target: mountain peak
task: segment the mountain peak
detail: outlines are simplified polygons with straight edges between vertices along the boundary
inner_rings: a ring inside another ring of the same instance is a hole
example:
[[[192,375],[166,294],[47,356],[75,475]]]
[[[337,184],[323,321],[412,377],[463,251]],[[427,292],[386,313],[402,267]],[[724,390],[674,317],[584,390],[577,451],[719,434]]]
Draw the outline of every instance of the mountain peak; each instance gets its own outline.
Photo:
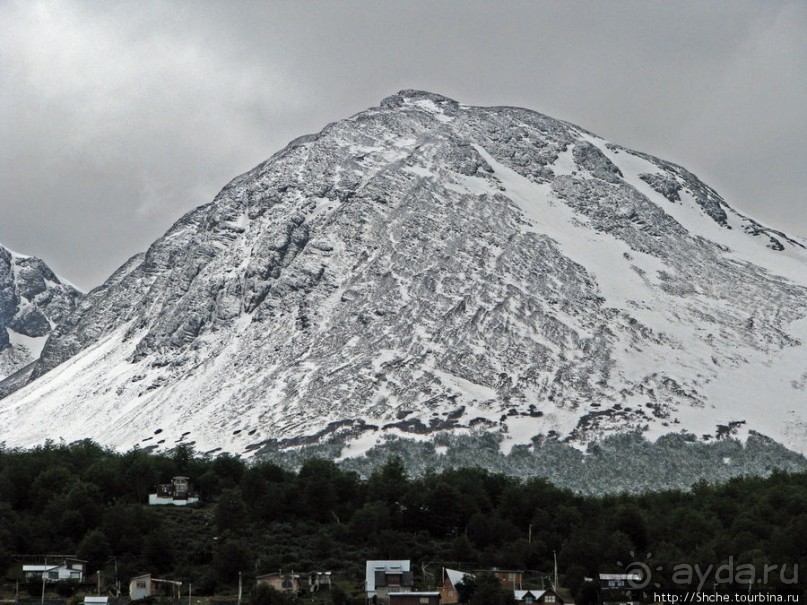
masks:
[[[140,444],[164,448],[192,439],[199,448],[250,453],[273,439],[290,447],[345,436],[357,450],[394,438],[430,440],[440,434],[494,432],[506,449],[546,434],[583,447],[613,432],[638,431],[652,437],[685,430],[704,440],[758,431],[798,450],[807,447],[803,366],[807,334],[807,255],[801,243],[734,210],[719,194],[679,166],[610,143],[573,125],[524,109],[470,107],[432,92],[403,90],[371,109],[303,138],[225,187],[213,202],[188,213],[142,255],[136,256],[87,297],[54,331],[32,373],[33,382],[0,402],[1,440],[26,445],[57,435],[69,440],[87,436],[88,417],[105,443],[125,448]],[[58,425],[37,421],[39,405],[59,407]]]

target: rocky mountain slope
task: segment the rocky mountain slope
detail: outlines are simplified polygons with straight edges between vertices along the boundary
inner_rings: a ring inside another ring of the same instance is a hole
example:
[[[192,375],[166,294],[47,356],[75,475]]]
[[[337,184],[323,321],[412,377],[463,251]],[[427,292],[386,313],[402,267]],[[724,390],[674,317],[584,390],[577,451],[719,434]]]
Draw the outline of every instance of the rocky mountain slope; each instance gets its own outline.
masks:
[[[74,309],[76,301],[80,294],[77,290],[57,277],[40,259],[15,253],[0,245],[0,381],[32,363],[38,356],[52,328]]]
[[[583,446],[614,432],[639,431],[651,438],[683,431],[705,441],[757,431],[801,453],[807,449],[807,252],[804,242],[767,227],[731,208],[714,190],[677,165],[612,144],[576,126],[525,109],[469,107],[436,94],[403,90],[375,107],[296,140],[262,164],[229,183],[212,202],[185,215],[145,252],[132,258],[58,323],[30,375],[32,382],[0,401],[0,443],[26,446],[49,438],[71,440],[88,436],[115,447],[150,446],[166,448],[184,440],[201,449],[251,453],[271,443],[286,447],[348,437],[342,456],[357,454],[387,439],[432,440],[436,433],[501,435],[504,452],[541,434]]]

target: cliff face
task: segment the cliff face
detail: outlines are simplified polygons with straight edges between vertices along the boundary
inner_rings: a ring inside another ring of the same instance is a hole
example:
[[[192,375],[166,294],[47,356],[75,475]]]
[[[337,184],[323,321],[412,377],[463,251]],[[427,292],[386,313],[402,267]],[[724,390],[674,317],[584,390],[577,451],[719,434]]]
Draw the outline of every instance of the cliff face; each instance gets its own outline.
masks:
[[[20,255],[0,246],[0,380],[16,372],[35,360],[52,328],[73,310],[80,293],[71,286],[63,282],[38,258]]]
[[[212,202],[185,215],[144,253],[131,260],[60,319],[30,375],[33,382],[0,402],[0,428],[0,442],[29,445],[49,437],[71,439],[87,436],[90,417],[95,439],[123,448],[142,443],[168,448],[179,440],[194,441],[199,448],[246,452],[269,438],[293,445],[350,433],[356,452],[393,435],[424,439],[436,432],[498,431],[510,445],[543,433],[584,445],[610,432],[643,431],[652,437],[685,429],[698,435],[742,434],[752,428],[798,450],[806,445],[804,343],[807,338],[807,256],[804,243],[770,229],[732,209],[716,192],[679,166],[611,144],[575,126],[524,109],[468,107],[436,94],[405,90],[370,109],[297,140],[259,166],[229,183]],[[37,421],[45,415],[60,419],[57,424]]]

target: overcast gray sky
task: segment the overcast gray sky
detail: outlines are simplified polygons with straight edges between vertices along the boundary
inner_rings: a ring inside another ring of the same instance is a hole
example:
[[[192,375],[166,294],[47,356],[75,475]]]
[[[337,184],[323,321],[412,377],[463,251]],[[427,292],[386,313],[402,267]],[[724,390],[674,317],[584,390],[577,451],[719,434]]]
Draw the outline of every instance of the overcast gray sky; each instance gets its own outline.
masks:
[[[401,88],[430,89],[469,104],[524,106],[580,125],[612,141],[682,164],[713,186],[735,207],[789,232],[807,237],[805,146],[807,128],[807,2],[701,2],[474,2],[470,1],[186,2],[77,2],[0,0],[0,242],[17,251],[40,256],[62,275],[86,290],[99,284],[129,256],[144,249],[187,210],[209,201],[227,181],[262,161],[292,139],[376,104]]]

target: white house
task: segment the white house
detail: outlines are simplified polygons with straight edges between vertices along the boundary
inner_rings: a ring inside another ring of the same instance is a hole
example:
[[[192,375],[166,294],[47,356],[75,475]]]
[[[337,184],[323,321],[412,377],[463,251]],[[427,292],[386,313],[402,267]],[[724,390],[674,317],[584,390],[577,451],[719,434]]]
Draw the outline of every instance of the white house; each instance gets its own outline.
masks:
[[[157,486],[156,493],[149,493],[149,505],[169,505],[182,506],[199,502],[198,494],[195,493],[188,477],[178,476],[172,478],[171,483],[161,484]]]
[[[130,600],[134,601],[154,596],[159,596],[161,593],[161,587],[167,594],[170,590],[170,597],[175,600],[179,599],[182,582],[163,579],[152,578],[151,574],[145,574],[131,579],[129,585],[129,592]]]
[[[22,570],[26,580],[38,580],[43,579],[47,583],[71,580],[81,583],[84,581],[84,576],[86,569],[86,561],[74,558],[64,558],[59,562],[39,564],[23,565]]]
[[[131,579],[129,585],[129,594],[131,601],[134,601],[152,596],[154,594],[150,574],[145,574]]]
[[[409,560],[367,560],[366,565],[366,594],[369,602],[375,596],[378,603],[389,603],[389,593],[393,592],[397,593],[410,592],[414,583]]]

